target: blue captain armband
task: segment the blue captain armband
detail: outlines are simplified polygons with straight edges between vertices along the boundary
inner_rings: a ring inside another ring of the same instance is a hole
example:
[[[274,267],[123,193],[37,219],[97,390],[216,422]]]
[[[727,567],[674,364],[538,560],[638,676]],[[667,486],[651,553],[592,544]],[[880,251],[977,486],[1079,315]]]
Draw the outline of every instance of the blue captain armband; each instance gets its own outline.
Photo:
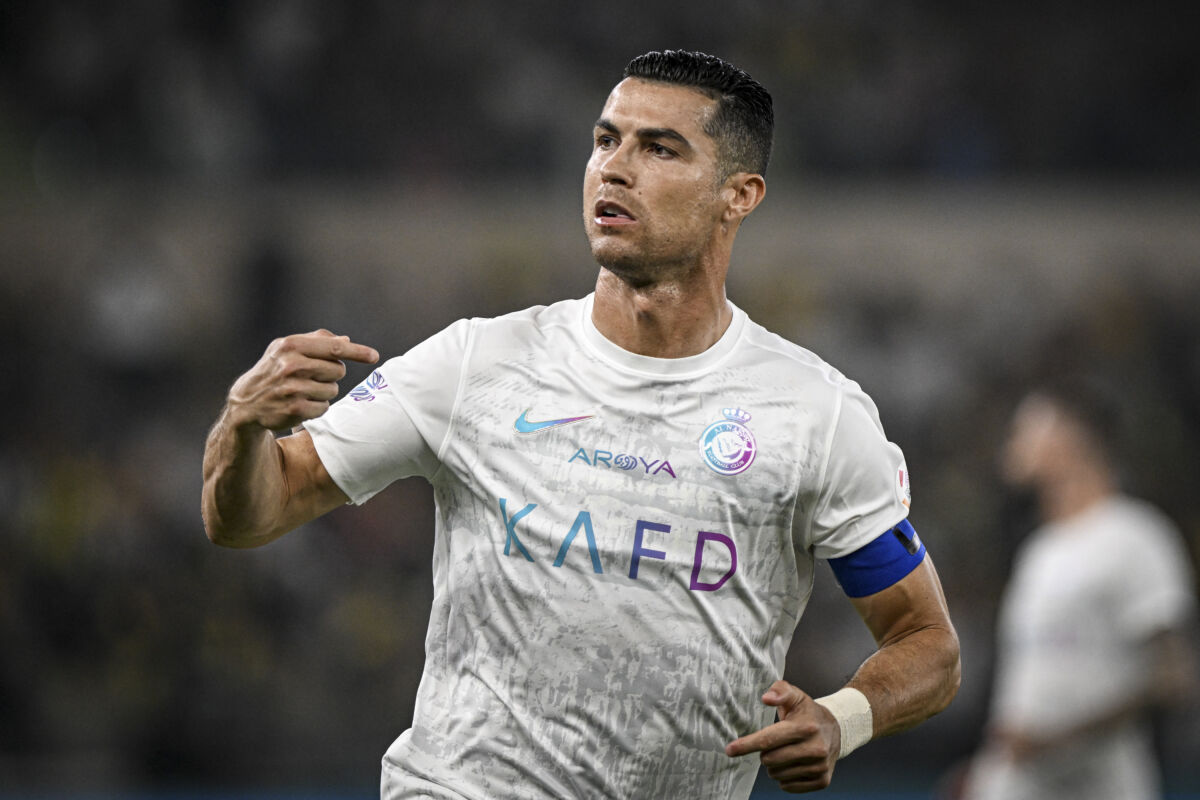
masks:
[[[844,592],[851,597],[863,597],[890,587],[906,576],[920,564],[926,555],[925,547],[911,524],[905,519],[872,541],[846,556],[829,559],[828,562]]]

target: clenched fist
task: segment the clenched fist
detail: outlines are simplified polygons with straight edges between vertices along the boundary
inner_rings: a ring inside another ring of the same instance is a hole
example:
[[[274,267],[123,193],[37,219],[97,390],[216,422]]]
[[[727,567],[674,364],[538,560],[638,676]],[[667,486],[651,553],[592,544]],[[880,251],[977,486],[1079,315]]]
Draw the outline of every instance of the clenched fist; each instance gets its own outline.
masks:
[[[347,374],[344,360],[372,364],[378,361],[379,353],[373,348],[352,342],[349,337],[336,335],[327,330],[321,329],[308,333],[291,335],[274,340],[256,364],[236,380],[228,394],[227,407],[230,422],[236,427],[254,424],[270,430],[283,430],[324,414],[338,393],[337,382]]]

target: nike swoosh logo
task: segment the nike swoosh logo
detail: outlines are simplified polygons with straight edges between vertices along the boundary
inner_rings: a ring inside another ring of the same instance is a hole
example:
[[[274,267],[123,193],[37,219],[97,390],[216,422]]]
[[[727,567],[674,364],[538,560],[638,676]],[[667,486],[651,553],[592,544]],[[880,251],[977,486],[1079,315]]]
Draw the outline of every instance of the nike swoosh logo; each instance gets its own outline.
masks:
[[[529,421],[526,417],[528,409],[518,417],[513,426],[517,432],[524,434],[533,433],[550,428],[572,423],[592,418],[595,415],[588,415],[541,421]]]

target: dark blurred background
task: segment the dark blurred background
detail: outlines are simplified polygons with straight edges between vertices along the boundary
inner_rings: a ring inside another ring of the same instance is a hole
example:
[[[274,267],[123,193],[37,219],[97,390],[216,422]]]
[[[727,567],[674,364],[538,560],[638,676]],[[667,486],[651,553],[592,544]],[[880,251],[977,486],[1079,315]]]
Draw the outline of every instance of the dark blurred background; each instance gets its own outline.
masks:
[[[813,350],[860,382],[877,401],[890,436],[906,450],[914,487],[913,519],[937,560],[964,646],[964,687],[951,710],[915,731],[872,745],[838,767],[838,786],[926,795],[978,741],[988,698],[994,612],[1014,548],[1035,520],[997,481],[994,462],[1013,404],[1031,380],[1075,369],[1099,374],[1120,392],[1127,414],[1129,488],[1163,506],[1200,553],[1200,45],[1187,3],[718,2],[609,4],[275,0],[6,0],[0,7],[0,340],[5,348],[0,455],[0,794],[310,791],[372,796],[383,750],[410,722],[429,604],[432,500],[424,483],[402,481],[361,509],[343,509],[259,551],[229,552],[208,544],[198,515],[202,442],[229,385],[277,335],[327,326],[394,356],[459,317],[494,314],[589,292],[595,275],[580,222],[580,182],[595,117],[629,57],[674,46],[717,53],[748,69],[777,99],[777,133],[767,201],[740,233],[729,296],[759,322]],[[789,659],[788,678],[817,694],[837,688],[872,647],[868,636],[824,568]],[[1200,736],[1193,712],[1161,720],[1164,762],[1176,793],[1200,792]],[[365,375],[354,366],[343,390]]]

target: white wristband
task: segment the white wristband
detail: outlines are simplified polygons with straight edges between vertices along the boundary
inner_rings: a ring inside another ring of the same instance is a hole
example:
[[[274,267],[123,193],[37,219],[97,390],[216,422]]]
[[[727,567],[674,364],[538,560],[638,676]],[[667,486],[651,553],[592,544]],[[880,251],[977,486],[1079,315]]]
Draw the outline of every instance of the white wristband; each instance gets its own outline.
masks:
[[[830,711],[838,722],[841,734],[841,746],[838,758],[843,758],[862,745],[870,741],[873,735],[873,717],[871,707],[865,695],[857,689],[846,687],[830,695],[815,699],[816,703],[820,704]]]

